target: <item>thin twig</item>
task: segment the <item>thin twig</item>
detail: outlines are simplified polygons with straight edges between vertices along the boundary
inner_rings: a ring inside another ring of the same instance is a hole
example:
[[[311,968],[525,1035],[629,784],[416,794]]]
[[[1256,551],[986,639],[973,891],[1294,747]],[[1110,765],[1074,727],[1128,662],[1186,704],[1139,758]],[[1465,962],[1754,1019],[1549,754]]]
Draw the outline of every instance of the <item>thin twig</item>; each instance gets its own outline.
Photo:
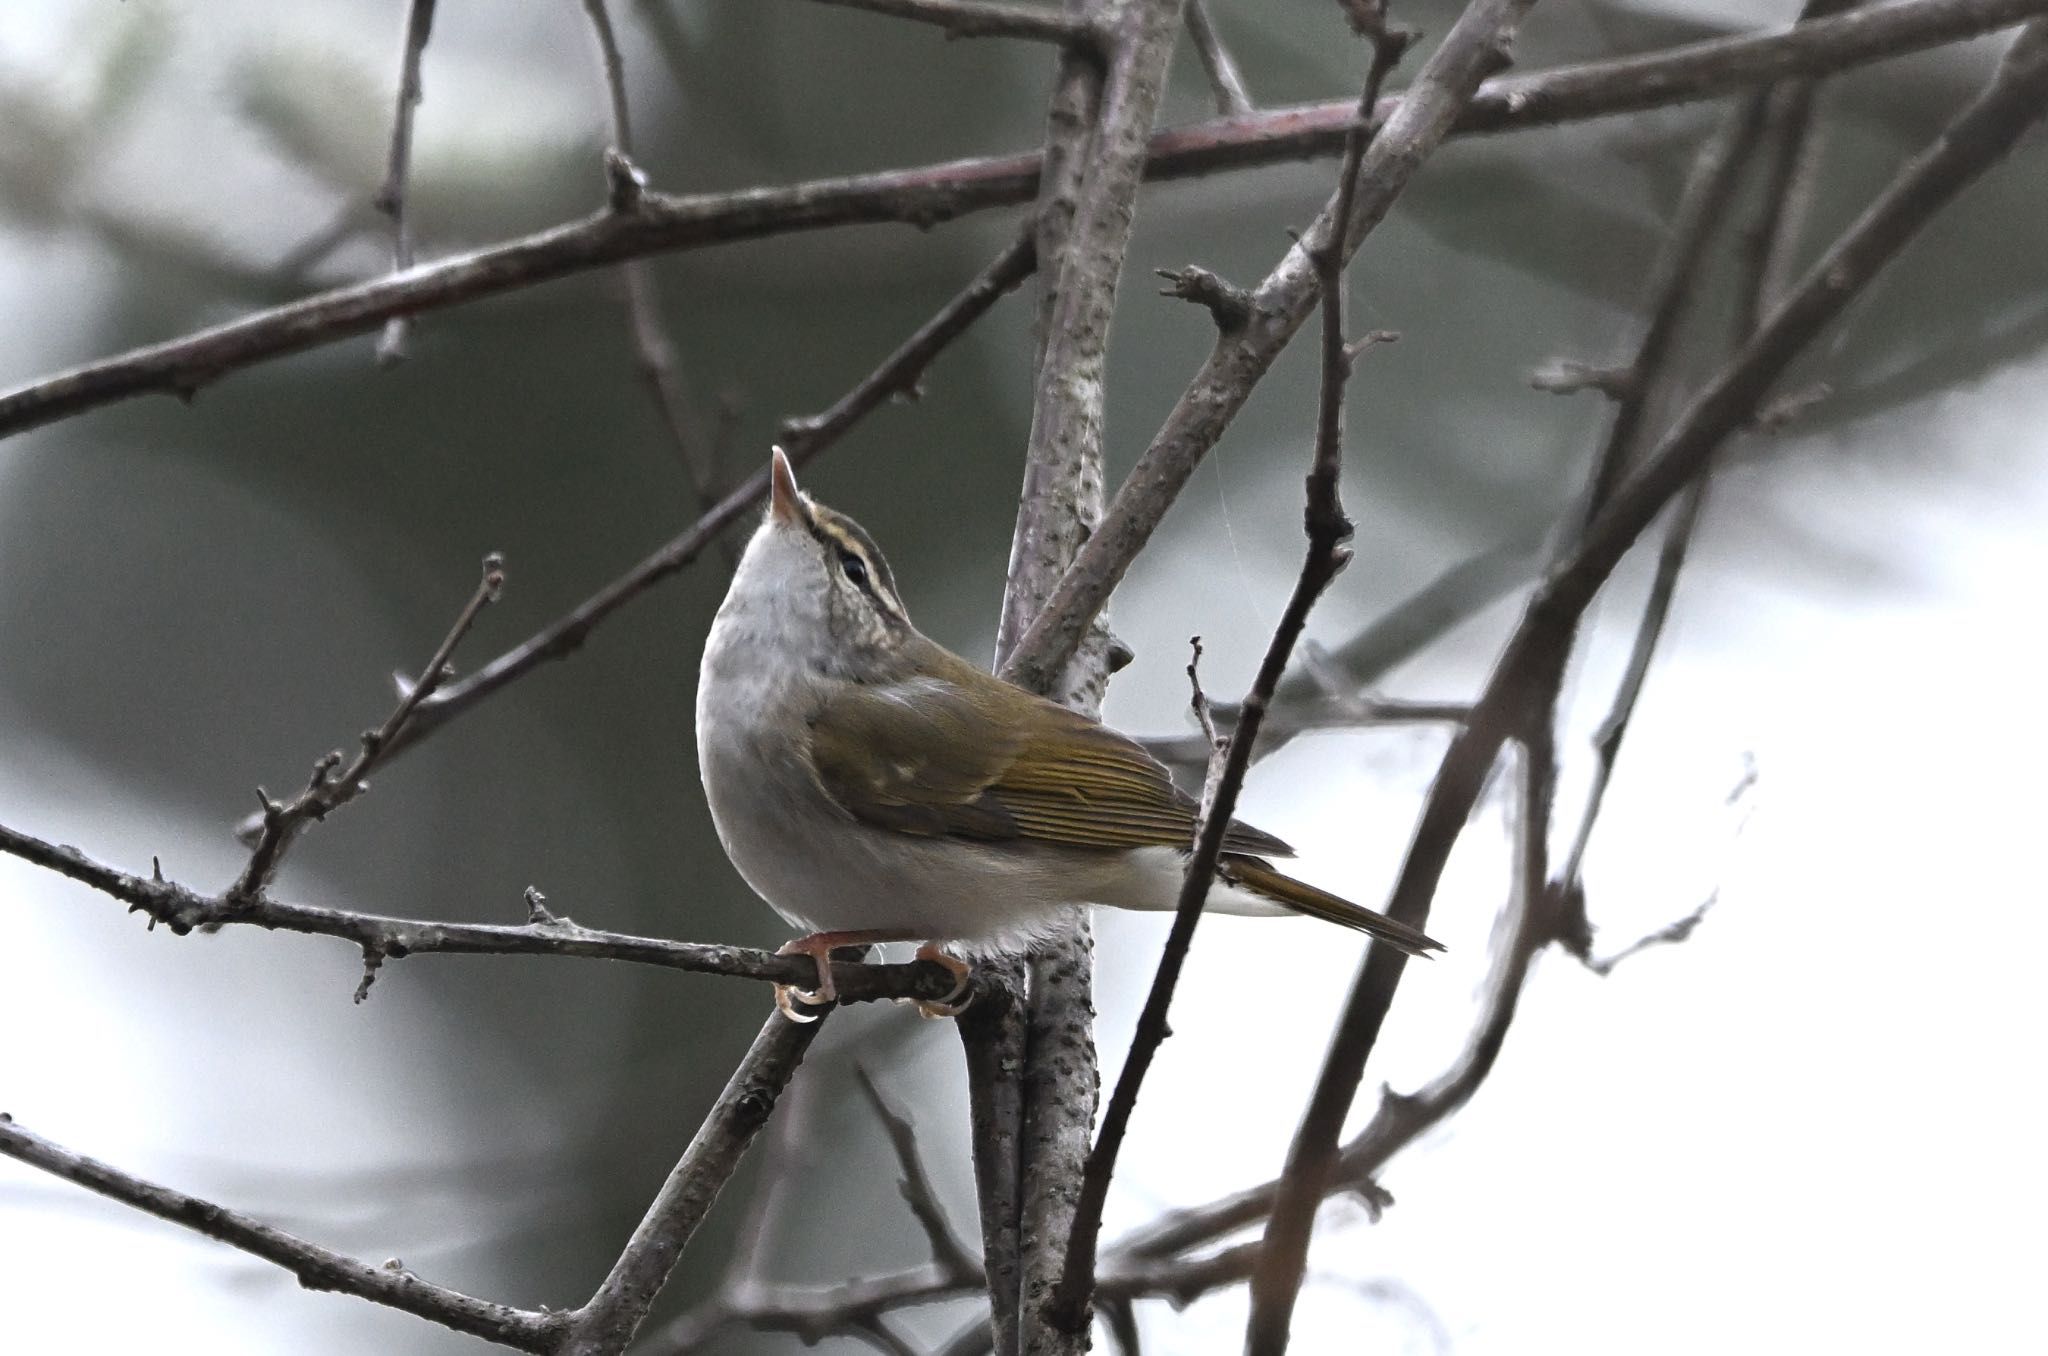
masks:
[[[663,327],[659,287],[650,260],[630,259],[620,265],[619,274],[629,341],[633,349],[635,365],[669,441],[690,482],[699,513],[711,510],[719,500],[717,467],[712,448],[694,427],[680,375],[676,371],[674,348]],[[606,163],[615,208],[634,212],[644,199],[644,176],[637,169],[623,57],[605,0],[582,0],[598,55],[609,110],[610,150]]]
[[[627,1347],[720,1190],[729,1181],[750,1144],[764,1126],[823,1022],[792,1023],[775,1011],[769,1017],[608,1274],[589,1301],[569,1315],[556,1351],[559,1356],[616,1356]]]
[[[823,4],[862,10],[942,27],[949,38],[984,37],[1011,37],[1050,42],[1079,50],[1094,51],[1100,47],[1103,36],[1096,26],[1043,5],[1008,3],[1003,0],[815,0]]]
[[[1769,123],[1770,140],[1763,155],[1767,179],[1755,222],[1746,233],[1731,334],[1733,347],[1752,336],[1761,318],[1790,285],[1794,245],[1811,193],[1815,168],[1809,157],[1814,80],[1799,80],[1750,96],[1744,118]],[[1679,578],[1704,509],[1709,479],[1703,473],[1679,496],[1664,527],[1657,564],[1620,682],[1593,738],[1595,761],[1580,818],[1553,889],[1567,902],[1566,941],[1589,947],[1592,933],[1584,911],[1583,862],[1625,738],[1666,625]],[[1845,0],[1808,0],[1808,18],[1842,8]]]
[[[584,928],[569,919],[541,913],[525,925],[470,924],[399,918],[279,901],[266,894],[251,901],[201,893],[153,872],[150,876],[132,875],[96,861],[77,850],[0,825],[0,851],[81,883],[126,904],[177,935],[217,926],[238,925],[346,940],[379,961],[423,954],[513,954],[562,956],[621,961],[778,984],[807,984],[816,978],[809,958],[780,956],[750,948],[680,942]],[[842,1003],[901,997],[940,1000],[957,984],[957,976],[930,962],[888,965],[834,961],[833,975]]]
[[[1684,939],[1704,908],[1604,962],[1591,959],[1577,877],[1591,816],[1583,820],[1554,885],[1538,893],[1520,872],[1500,954],[1486,983],[1482,1011],[1458,1057],[1432,1083],[1412,1094],[1386,1094],[1370,1123],[1342,1149],[1329,1193],[1355,1189],[1371,1179],[1397,1151],[1460,1109],[1489,1075],[1504,1043],[1534,956],[1552,942],[1560,942],[1598,971],[1648,945]],[[1645,311],[1671,325],[1696,281],[1695,271],[1674,266],[1676,256],[1697,259],[1703,239],[1714,232],[1730,201],[1729,184],[1709,184],[1735,164],[1728,153],[1750,113],[1739,109],[1698,155],[1662,257],[1650,272]],[[1147,1255],[1167,1255],[1202,1245],[1270,1215],[1278,1188],[1277,1180],[1165,1218],[1123,1243],[1124,1248]],[[1645,331],[1630,365],[1661,384],[1670,347],[1654,319]],[[1517,841],[1540,830],[1530,816],[1533,788],[1525,754]],[[1773,220],[1782,191],[1775,177],[1765,200],[1767,220]],[[1599,482],[1615,441],[1611,435],[1588,480]],[[1752,260],[1752,274],[1759,277],[1774,266],[1770,253]],[[1753,325],[1754,305],[1738,305],[1745,334]],[[1547,738],[1548,721],[1531,719],[1531,729],[1537,739]],[[1751,288],[1740,288],[1739,298],[1754,296]]]
[[[424,50],[430,38],[436,0],[409,0],[401,60],[401,71],[385,178],[373,201],[378,210],[391,218],[393,225],[393,271],[403,273],[414,265],[414,247],[407,203],[415,114],[422,97],[421,67]],[[404,359],[409,320],[404,315],[394,315],[386,321],[376,351],[379,365],[390,365]]]
[[[635,155],[623,57],[610,17],[607,0],[581,0],[598,54],[603,82],[607,94],[611,145],[620,154],[630,159]]]
[[[1299,736],[1319,732],[1460,723],[1469,716],[1470,703],[1392,700],[1368,694],[1351,696],[1343,703],[1328,702],[1297,706],[1273,705],[1264,724],[1259,747],[1253,755],[1254,763],[1262,761]],[[1200,731],[1177,735],[1141,737],[1137,742],[1163,764],[1191,775],[1200,773],[1208,764],[1212,741]]]
[[[1251,112],[1254,104],[1236,62],[1222,42],[1210,15],[1207,0],[1186,0],[1185,19],[1189,36],[1213,93],[1218,115],[1235,116]]]
[[[865,1066],[856,1066],[856,1080],[887,1133],[900,1170],[899,1187],[905,1201],[926,1236],[936,1261],[965,1284],[980,1280],[982,1268],[948,1223],[936,1189],[917,1152],[915,1127],[909,1119],[889,1104]]]
[[[655,1336],[641,1341],[649,1356],[687,1356],[716,1349],[720,1339],[734,1327],[792,1334],[808,1344],[861,1329],[882,1315],[972,1297],[982,1286],[978,1275],[965,1283],[934,1262],[917,1267],[823,1286],[771,1286],[693,1309]],[[1196,1257],[1117,1254],[1107,1259],[1098,1289],[1104,1305],[1123,1305],[1159,1297],[1180,1308],[1209,1293],[1244,1281],[1249,1276],[1257,1244],[1244,1244]],[[942,1350],[963,1355],[992,1350],[991,1326],[979,1318]]]
[[[970,282],[881,363],[828,409],[815,415],[783,421],[779,434],[781,444],[798,467],[844,435],[856,422],[892,399],[916,394],[924,372],[934,358],[1004,296],[1030,277],[1036,268],[1036,252],[1032,233],[1027,227],[988,263]]]
[[[1551,689],[1579,618],[1620,559],[1666,504],[1695,478],[1727,437],[1741,427],[1783,371],[1935,215],[2006,153],[2019,136],[2048,110],[2048,23],[2035,23],[2014,42],[1989,87],[1895,178],[1684,411],[1593,521],[1580,544],[1558,563],[1532,598],[1473,710],[1440,766],[1385,912],[1410,927],[1423,927],[1451,850],[1506,740],[1525,727],[1524,712],[1533,698]],[[1405,957],[1376,946],[1355,984],[1295,1143],[1267,1232],[1267,1244],[1304,1252],[1315,1204],[1322,1198],[1336,1163],[1336,1139],[1400,979]]]
[[[565,1315],[523,1310],[483,1300],[422,1280],[400,1264],[376,1266],[314,1244],[225,1207],[140,1178],[63,1147],[25,1129],[0,1112],[0,1153],[131,1207],[192,1230],[290,1271],[305,1289],[351,1295],[424,1318],[461,1332],[527,1352],[551,1352],[567,1327]]]
[[[249,860],[223,898],[248,907],[261,899],[294,839],[310,824],[357,797],[367,788],[367,778],[402,735],[424,701],[452,676],[449,660],[484,608],[499,598],[505,582],[504,561],[495,553],[485,556],[479,584],[418,676],[404,685],[400,700],[378,728],[361,734],[356,757],[343,768],[343,756],[337,749],[318,760],[306,789],[288,803],[276,802],[259,788],[258,797],[264,806]]]
[[[640,256],[856,223],[894,221],[924,226],[1034,197],[1043,156],[1027,152],[729,193],[677,197],[648,193],[630,220],[607,211],[498,245],[315,296],[38,379],[0,395],[0,439],[139,394],[168,394],[187,399],[227,373],[377,329],[388,319],[452,306]],[[1454,130],[1469,134],[1542,126],[1693,102],[1792,76],[1824,74],[1984,35],[2048,11],[2048,0],[1901,0],[1783,31],[1710,40],[1647,54],[1488,80],[1465,108]],[[1356,109],[1348,100],[1271,110],[1159,132],[1151,138],[1145,169],[1147,180],[1167,180],[1337,153]]]
[[[1257,1257],[1258,1243],[1248,1242],[1193,1258],[1160,1258],[1121,1256],[1109,1260],[1097,1284],[1098,1301],[1106,1305],[1118,1305],[1145,1298],[1162,1298],[1175,1308],[1182,1308],[1215,1291],[1244,1282],[1250,1276]],[[975,1324],[963,1330],[940,1349],[942,1356],[980,1356],[990,1350],[986,1325]]]

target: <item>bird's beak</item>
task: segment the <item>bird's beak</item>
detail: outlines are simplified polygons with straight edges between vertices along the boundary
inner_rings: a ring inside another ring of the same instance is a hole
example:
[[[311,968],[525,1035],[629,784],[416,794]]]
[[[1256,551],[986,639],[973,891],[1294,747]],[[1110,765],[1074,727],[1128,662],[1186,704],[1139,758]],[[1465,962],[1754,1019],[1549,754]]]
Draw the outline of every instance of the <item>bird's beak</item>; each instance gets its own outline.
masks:
[[[790,462],[782,449],[778,445],[771,450],[770,512],[775,519],[792,524],[804,522],[807,517]]]

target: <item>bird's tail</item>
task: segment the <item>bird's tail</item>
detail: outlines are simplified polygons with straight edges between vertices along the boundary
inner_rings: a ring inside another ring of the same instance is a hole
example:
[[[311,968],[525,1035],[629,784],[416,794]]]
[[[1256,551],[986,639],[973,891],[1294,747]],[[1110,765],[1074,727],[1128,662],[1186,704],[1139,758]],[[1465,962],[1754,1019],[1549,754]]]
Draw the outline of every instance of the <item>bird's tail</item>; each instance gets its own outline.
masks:
[[[1266,861],[1250,856],[1226,853],[1219,865],[1219,876],[1230,884],[1279,904],[1288,910],[1364,932],[1415,956],[1445,949],[1442,945],[1412,927],[1276,871]]]

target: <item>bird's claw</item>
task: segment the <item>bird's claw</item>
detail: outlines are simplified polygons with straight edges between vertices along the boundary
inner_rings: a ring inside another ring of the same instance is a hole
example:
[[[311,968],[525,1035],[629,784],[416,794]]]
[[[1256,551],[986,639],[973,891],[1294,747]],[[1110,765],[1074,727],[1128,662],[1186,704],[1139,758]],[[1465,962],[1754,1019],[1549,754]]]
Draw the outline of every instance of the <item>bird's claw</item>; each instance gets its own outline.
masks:
[[[837,994],[830,966],[830,944],[821,945],[813,938],[800,938],[787,943],[778,949],[777,955],[806,955],[813,959],[818,975],[818,986],[812,990],[802,990],[793,985],[779,984],[774,987],[776,1008],[787,1019],[800,1025],[818,1021],[819,1013],[799,1013],[797,1004],[815,1008],[828,1008],[837,1002]]]
[[[817,1022],[821,1013],[806,1013],[798,1011],[798,1004],[811,1007],[830,1007],[830,1001],[821,999],[819,993],[799,989],[792,985],[776,984],[774,988],[776,1009],[789,1021],[799,1024],[807,1024]]]
[[[934,963],[947,970],[954,976],[954,986],[944,997],[936,1000],[916,1000],[915,1005],[921,1017],[929,1019],[957,1017],[969,1007],[972,1001],[971,984],[973,970],[970,964],[946,953],[934,943],[925,943],[918,950],[914,959]]]

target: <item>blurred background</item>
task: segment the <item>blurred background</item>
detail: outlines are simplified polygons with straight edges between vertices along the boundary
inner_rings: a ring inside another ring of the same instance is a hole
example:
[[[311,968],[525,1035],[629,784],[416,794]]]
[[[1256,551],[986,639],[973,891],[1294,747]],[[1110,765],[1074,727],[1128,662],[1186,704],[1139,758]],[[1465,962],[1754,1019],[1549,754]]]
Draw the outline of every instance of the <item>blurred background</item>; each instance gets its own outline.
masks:
[[[1467,1110],[1384,1173],[1398,1204],[1377,1225],[1342,1203],[1325,1215],[1301,1312],[1300,1351],[2007,1349],[2032,1314],[2033,1222],[2048,1203],[2031,1037],[2039,1031],[2040,584],[2048,563],[2048,147],[2038,135],[1945,215],[1800,368],[1834,393],[1777,436],[1744,440],[1722,473],[1587,868],[1592,915],[1606,953],[1719,896],[1696,936],[1597,976],[1543,956],[1498,1071]],[[421,664],[495,549],[512,583],[463,651],[476,664],[564,611],[695,518],[695,494],[634,374],[616,277],[602,273],[421,318],[406,363],[379,371],[365,337],[229,377],[188,404],[149,397],[0,444],[0,823],[212,890],[234,876],[233,822],[389,709],[391,673]],[[760,986],[572,959],[423,957],[390,964],[358,1007],[359,956],[341,943],[246,930],[178,940],[57,877],[0,859],[0,1109],[57,1141],[364,1257],[518,1305],[579,1303],[603,1273],[768,1008]],[[388,142],[403,0],[13,0],[0,14],[0,386],[384,269],[386,226],[369,208]],[[1333,648],[1448,565],[1504,544],[1526,552],[1579,490],[1605,408],[1530,390],[1527,372],[1554,359],[1618,360],[1692,149],[1719,111],[1704,107],[1454,143],[1432,163],[1351,271],[1354,326],[1398,330],[1353,380],[1347,492],[1359,553],[1309,628]],[[769,946],[786,932],[727,867],[702,804],[689,725],[698,648],[726,579],[714,555],[410,755],[292,854],[283,897],[410,916],[518,922],[527,885],[588,926]],[[1042,136],[1046,54],[792,0],[616,0],[641,158],[659,190],[730,188],[1032,146]],[[755,468],[779,420],[824,408],[971,276],[1015,229],[1011,210],[931,231],[863,227],[654,260],[695,417],[734,478]],[[303,1292],[283,1271],[0,1161],[0,1345],[15,1351],[470,1352],[483,1344],[351,1299]],[[1277,1172],[1361,943],[1302,923],[1206,920],[1111,1203],[1108,1235]],[[1029,415],[1030,305],[1013,298],[944,355],[918,403],[880,410],[808,474],[808,487],[875,533],[923,629],[974,659],[989,656]],[[580,5],[442,5],[425,60],[412,203],[423,258],[555,224],[601,202],[604,91]],[[1107,718],[1138,733],[1184,730],[1186,638],[1203,636],[1210,692],[1242,692],[1299,565],[1299,485],[1313,423],[1314,353],[1298,345],[1264,384],[1116,597],[1112,623],[1138,656],[1111,688]],[[951,1028],[882,1006],[836,1017],[796,1082],[782,1172],[742,1263],[763,1280],[828,1281],[924,1257],[855,1065],[912,1114],[961,1231],[975,1234],[958,1045]],[[1329,164],[1251,170],[1146,192],[1112,349],[1109,460],[1120,479],[1211,343],[1205,315],[1154,295],[1149,271],[1194,262],[1249,283],[1325,198]],[[1254,772],[1244,814],[1301,846],[1308,878],[1371,903],[1384,897],[1442,738],[1416,727],[1301,738]],[[1831,236],[1984,78],[1997,42],[1896,61],[1827,86],[1813,241]],[[1431,922],[1450,956],[1410,974],[1369,1077],[1412,1090],[1449,1060],[1470,1021],[1507,875],[1498,798],[1467,833]],[[1525,69],[1791,20],[1790,0],[1552,0],[1523,34]],[[1214,0],[1218,25],[1262,104],[1348,95],[1364,60],[1321,0]],[[1609,589],[1569,686],[1562,832],[1648,576],[1633,560]],[[1165,931],[1162,918],[1100,920],[1099,1034],[1112,1078]],[[1471,695],[1516,609],[1505,596],[1385,681],[1391,697]],[[1238,1291],[1138,1314],[1156,1350],[1236,1351],[1245,1301]],[[657,1317],[715,1285],[756,1182],[751,1166],[722,1200]],[[1207,116],[1208,90],[1183,49],[1163,122]],[[1395,16],[1440,36],[1455,5],[1398,0]],[[959,1306],[918,1313],[909,1330],[935,1342],[968,1318]],[[735,1333],[720,1351],[794,1352],[796,1338]]]

